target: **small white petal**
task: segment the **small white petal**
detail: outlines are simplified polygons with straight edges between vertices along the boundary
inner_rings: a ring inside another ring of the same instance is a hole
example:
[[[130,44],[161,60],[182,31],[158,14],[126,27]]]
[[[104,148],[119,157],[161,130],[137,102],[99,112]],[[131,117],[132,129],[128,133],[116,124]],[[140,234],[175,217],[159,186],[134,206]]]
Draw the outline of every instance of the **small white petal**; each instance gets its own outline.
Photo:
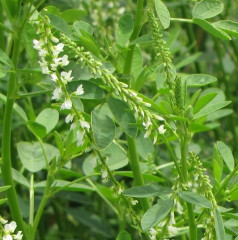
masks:
[[[103,170],[102,173],[102,179],[106,179],[108,176],[108,172],[105,170]]]
[[[59,100],[62,94],[62,90],[61,87],[57,87],[53,92],[52,100]]]
[[[56,74],[57,73],[54,73],[50,75],[52,80],[52,81],[56,82],[58,78]]]
[[[67,55],[64,55],[61,59],[62,62],[61,63],[62,66],[67,66],[69,64],[68,57]]]
[[[3,236],[2,240],[13,240],[12,236],[9,234],[7,234]]]
[[[85,134],[84,130],[78,130],[77,133],[77,146],[79,146],[83,145],[84,141],[84,138]]]
[[[80,95],[84,94],[84,90],[82,84],[80,84],[77,89],[75,93],[76,95]]]
[[[148,129],[145,134],[144,137],[144,138],[148,138],[149,137],[151,133],[151,129]]]
[[[3,224],[7,224],[5,223],[9,222],[0,216],[0,223]]]
[[[68,71],[70,72],[63,72],[65,71],[61,72],[61,74],[62,80],[67,83],[68,82],[72,81],[73,77],[71,77],[72,70]]]
[[[67,115],[66,119],[65,120],[66,123],[68,124],[68,123],[73,121],[74,117],[74,114],[70,113],[72,114]]]
[[[90,128],[90,126],[88,122],[84,121],[80,121],[80,125],[82,128],[86,128],[88,131]]]
[[[66,98],[64,102],[61,106],[61,110],[66,109],[71,109],[72,107],[72,103],[70,99]]]
[[[11,221],[10,223],[5,225],[4,228],[7,233],[13,233],[15,230],[17,226],[15,221]]]
[[[164,125],[162,125],[158,128],[159,134],[164,134],[166,130],[164,127]]]
[[[22,232],[23,231],[18,231],[16,235],[14,235],[14,240],[22,240],[23,237]]]
[[[58,41],[60,40],[52,35],[51,38],[52,41],[56,43],[60,42]]]

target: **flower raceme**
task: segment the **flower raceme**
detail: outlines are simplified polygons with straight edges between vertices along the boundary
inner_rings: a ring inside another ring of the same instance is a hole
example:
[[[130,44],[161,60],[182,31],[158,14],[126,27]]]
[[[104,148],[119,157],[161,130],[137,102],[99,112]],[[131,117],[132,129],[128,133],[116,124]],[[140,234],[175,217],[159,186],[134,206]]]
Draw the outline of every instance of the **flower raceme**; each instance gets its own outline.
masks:
[[[37,32],[39,36],[40,40],[33,40],[33,46],[38,52],[40,60],[39,61],[43,74],[50,75],[52,81],[54,82],[55,86],[52,97],[52,100],[59,101],[64,101],[61,105],[60,110],[65,110],[70,112],[67,116],[65,120],[66,123],[71,124],[71,129],[78,127],[77,135],[78,137],[78,145],[84,144],[85,132],[89,130],[90,126],[87,122],[86,126],[84,117],[74,107],[71,99],[71,95],[67,92],[66,85],[73,80],[72,70],[68,71],[61,70],[69,64],[68,55],[64,54],[64,50],[65,44],[60,42],[58,38],[57,38],[51,33],[51,29],[49,25],[49,20],[47,16],[44,17],[39,19],[38,24],[39,28]],[[79,96],[85,93],[81,83],[73,94]]]
[[[133,90],[128,88],[128,85],[117,80],[115,76],[106,69],[102,67],[102,63],[99,61],[94,59],[90,52],[86,52],[83,47],[79,47],[75,42],[71,41],[66,35],[62,34],[60,40],[51,34],[51,29],[49,25],[49,20],[47,16],[39,19],[39,30],[37,31],[40,36],[40,40],[33,40],[34,48],[38,50],[40,59],[39,63],[42,69],[42,74],[48,74],[51,76],[51,80],[55,83],[56,87],[53,92],[52,100],[60,101],[64,96],[64,100],[61,106],[60,110],[70,110],[71,112],[66,118],[66,123],[71,123],[71,129],[78,125],[75,123],[77,119],[80,121],[78,132],[79,139],[78,143],[82,143],[82,132],[88,131],[91,125],[86,126],[80,123],[85,122],[85,120],[80,112],[74,112],[74,108],[71,99],[71,95],[67,92],[66,87],[67,83],[73,80],[72,74],[72,70],[68,71],[59,71],[65,66],[69,65],[68,55],[64,54],[64,47],[67,46],[82,63],[82,64],[87,66],[90,71],[95,75],[99,75],[105,84],[113,89],[115,93],[121,97],[129,106],[134,111],[136,119],[141,120],[146,131],[144,137],[146,138],[152,135],[154,138],[154,143],[156,143],[159,134],[164,134],[165,132],[164,125],[158,126],[157,122],[166,121],[162,117],[146,109],[151,107],[150,103],[146,102]],[[73,94],[79,96],[85,93],[81,83]]]

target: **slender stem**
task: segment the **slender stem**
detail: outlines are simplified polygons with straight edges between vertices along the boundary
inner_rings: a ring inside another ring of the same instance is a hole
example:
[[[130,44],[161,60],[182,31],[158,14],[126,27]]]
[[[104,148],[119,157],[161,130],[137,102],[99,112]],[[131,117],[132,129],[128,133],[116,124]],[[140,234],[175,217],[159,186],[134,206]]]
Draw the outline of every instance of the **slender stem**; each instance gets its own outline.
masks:
[[[19,229],[23,230],[23,239],[26,239],[26,233],[18,201],[11,170],[11,131],[12,121],[13,107],[18,87],[17,76],[15,71],[11,71],[8,86],[7,99],[4,117],[3,122],[3,129],[2,140],[3,138],[2,147],[2,163],[1,167],[3,180],[5,185],[9,185],[13,186],[7,191],[8,202],[11,214],[13,218],[17,223]],[[12,59],[15,70],[17,67],[19,56],[20,38],[19,36],[14,38],[13,52]]]
[[[144,180],[141,171],[139,163],[139,158],[136,147],[135,140],[129,136],[127,136],[128,150],[130,162],[134,178],[136,186],[143,186],[144,184]],[[146,211],[149,207],[150,206],[148,200],[146,199],[140,199],[140,202],[144,211]]]
[[[2,29],[4,30],[5,29],[4,20],[3,13],[3,9],[1,1],[0,2],[0,28],[4,28]],[[2,32],[0,36],[0,49],[4,50],[5,46],[5,40],[4,31],[3,30]]]
[[[135,184],[139,186],[143,186],[144,185],[144,181],[140,167],[139,158],[139,156],[137,152],[135,140],[129,136],[127,134],[128,154],[128,155],[132,170],[134,179],[135,180]],[[130,41],[132,41],[138,37],[139,36],[142,24],[142,20],[143,10],[144,0],[138,0],[137,3],[136,15],[135,19],[135,23],[133,32],[130,38]],[[133,45],[130,45],[126,56],[123,72],[125,74],[129,74],[130,76],[132,69],[133,57],[135,48],[135,44],[131,44]],[[140,199],[140,203],[144,211],[148,209],[150,205],[148,199]]]
[[[32,227],[33,226],[34,218],[34,175],[32,172],[30,182],[30,197],[29,195],[30,201],[29,216],[29,223]]]
[[[193,23],[192,19],[176,18],[170,18],[171,21],[180,22]]]
[[[34,240],[35,238],[35,236],[38,226],[40,220],[44,209],[47,202],[50,196],[52,181],[53,183],[53,176],[51,172],[48,172],[46,183],[46,185],[43,196],[41,200],[40,204],[35,217],[32,229],[30,235],[30,240]]]
[[[133,32],[130,38],[130,41],[132,41],[138,37],[140,33],[142,25],[143,9],[144,4],[144,0],[138,0],[137,3],[136,14],[134,28]]]
[[[186,133],[185,136],[181,136],[181,160],[182,172],[185,183],[186,185],[188,182],[188,178],[187,159],[187,152],[189,139],[189,135],[187,132],[186,126],[184,126],[184,129]],[[189,221],[189,239],[196,240],[197,240],[197,227],[193,210],[193,208],[192,204],[188,203],[187,202],[187,206]]]

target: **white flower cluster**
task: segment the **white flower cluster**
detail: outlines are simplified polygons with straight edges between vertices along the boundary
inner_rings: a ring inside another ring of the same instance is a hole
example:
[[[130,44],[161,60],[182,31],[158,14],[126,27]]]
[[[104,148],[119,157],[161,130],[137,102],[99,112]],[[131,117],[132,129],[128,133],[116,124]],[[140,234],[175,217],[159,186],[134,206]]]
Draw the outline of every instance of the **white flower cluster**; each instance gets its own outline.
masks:
[[[3,226],[2,233],[1,231],[0,236],[2,236],[1,240],[21,240],[23,236],[21,231],[18,231],[17,234],[14,234],[14,233],[16,229],[17,225],[15,221],[11,221],[10,223],[7,223],[8,221],[4,219],[0,216],[0,222]]]
[[[164,121],[164,118],[154,113],[151,113],[147,108],[151,107],[150,103],[144,101],[135,91],[128,88],[128,85],[122,82],[118,81],[116,77],[106,69],[102,67],[102,63],[94,59],[90,52],[85,52],[83,47],[78,47],[76,43],[72,42],[65,34],[61,34],[63,42],[75,53],[75,57],[79,59],[82,63],[82,64],[87,66],[92,73],[96,75],[100,75],[105,84],[111,86],[117,95],[119,95],[123,100],[125,102],[131,107],[135,113],[136,119],[140,118],[143,122],[143,126],[145,127],[146,132],[144,136],[146,138],[152,135],[154,136],[154,143],[156,143],[159,134],[163,135],[166,130],[162,124],[159,128],[157,122],[158,121]]]
[[[50,75],[51,79],[55,84],[56,86],[53,92],[52,100],[60,101],[63,97],[63,103],[61,104],[60,111],[65,109],[70,111],[65,120],[66,123],[71,123],[71,129],[76,128],[78,129],[77,134],[78,141],[77,145],[83,145],[85,137],[85,133],[90,129],[90,126],[85,120],[81,113],[77,112],[77,111],[73,106],[71,99],[71,95],[67,92],[66,85],[72,81],[73,77],[71,76],[72,70],[66,72],[61,69],[69,64],[68,55],[64,54],[64,49],[65,45],[59,42],[59,39],[54,36],[51,31],[49,24],[49,19],[46,15],[45,17],[39,19],[37,23],[38,27],[38,31],[37,32],[39,36],[40,40],[33,40],[34,48],[38,50],[40,59],[39,63],[42,69],[42,73]],[[78,96],[84,94],[84,89],[81,83],[76,90],[72,95]],[[79,124],[76,123],[79,121]]]

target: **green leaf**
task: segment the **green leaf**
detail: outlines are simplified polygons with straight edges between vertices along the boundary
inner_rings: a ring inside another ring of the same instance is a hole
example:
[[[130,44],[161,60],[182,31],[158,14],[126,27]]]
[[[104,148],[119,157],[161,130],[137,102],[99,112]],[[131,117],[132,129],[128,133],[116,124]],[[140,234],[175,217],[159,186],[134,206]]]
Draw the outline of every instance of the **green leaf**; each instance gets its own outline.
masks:
[[[220,118],[227,116],[233,113],[233,110],[231,109],[223,109],[219,110],[215,112],[208,115],[207,116],[207,121],[213,121]]]
[[[29,58],[33,64],[34,63],[35,63],[37,59],[38,53],[37,55],[37,51],[34,48],[32,42],[33,44],[33,40],[37,38],[36,31],[34,26],[28,22],[27,22],[24,27],[23,32],[23,36],[22,34],[23,39],[23,43]]]
[[[214,178],[217,184],[219,185],[221,181],[223,170],[223,161],[220,155],[216,144],[215,144],[213,148],[213,172]]]
[[[116,239],[117,240],[131,240],[131,236],[126,230],[122,230],[122,232],[121,230]]]
[[[225,101],[223,102],[216,103],[214,104],[210,104],[206,107],[202,108],[199,112],[194,115],[193,119],[197,119],[207,115],[220,109],[230,104],[232,102],[230,101]]]
[[[153,36],[152,34],[147,34],[143,35],[137,38],[130,43],[132,44],[137,44],[150,43],[154,41]]]
[[[193,17],[193,18],[197,18],[204,19],[211,18],[219,14],[223,11],[224,6],[222,2],[217,0],[203,0],[199,2],[198,2],[195,6],[192,13]]]
[[[5,204],[3,203],[7,202],[7,198],[2,198],[4,199],[0,199],[0,205]]]
[[[46,165],[46,160],[45,160],[43,152],[39,142],[20,142],[17,144],[17,148],[20,159],[24,167],[31,172],[37,172],[43,169]],[[43,145],[48,162],[50,162],[51,161],[53,157],[57,157],[59,154],[58,149],[53,146],[49,144],[44,143]]]
[[[46,135],[47,134],[45,126],[42,125],[36,122],[30,121],[28,123],[29,128],[35,135],[41,139],[43,139]]]
[[[87,32],[91,35],[93,34],[93,26],[86,22],[82,21],[77,21],[73,23],[73,27],[80,37],[81,36],[84,34],[80,31],[83,30]]]
[[[9,185],[5,186],[0,187],[0,193],[5,191],[9,189],[10,188],[12,187]]]
[[[170,14],[165,4],[160,0],[155,0],[155,7],[157,14],[158,17],[164,29],[167,29],[170,25]]]
[[[64,144],[62,139],[60,135],[57,131],[54,131],[54,138],[60,153],[61,157],[65,156],[64,155]]]
[[[136,46],[133,54],[132,67],[132,75],[137,78],[139,74],[142,70],[143,64],[143,60],[142,53],[139,47]]]
[[[198,99],[194,107],[193,112],[195,114],[201,109],[204,107],[208,104],[209,104],[209,102],[213,100],[217,94],[218,93],[211,93],[207,94]]]
[[[83,33],[83,34],[80,38],[80,43],[87,49],[92,53],[98,57],[100,56],[100,49],[95,39],[86,31],[82,29],[81,28],[81,33]]]
[[[211,209],[212,207],[212,205],[210,201],[208,200],[203,196],[193,192],[187,191],[182,191],[178,193],[179,197],[185,201],[192,204],[202,207],[209,208]]]
[[[212,25],[215,27],[220,29],[224,31],[230,35],[235,37],[238,38],[238,23],[230,20],[220,20],[222,21],[214,22]]]
[[[47,14],[48,18],[49,16],[50,22],[50,23],[53,27],[61,32],[62,32],[68,35],[69,36],[73,35],[72,34],[70,29],[68,25],[64,19],[59,16],[52,14]]]
[[[67,10],[63,12],[62,12],[60,16],[68,23],[72,23],[76,21],[81,19],[82,18],[86,15],[86,12],[80,9],[69,9]]]
[[[201,52],[197,52],[197,53],[191,55],[185,58],[181,61],[175,65],[175,66],[177,70],[192,63],[194,63],[194,61],[200,57],[202,53]]]
[[[136,120],[133,113],[129,108],[127,104],[122,101],[118,99],[112,97],[108,99],[108,104],[110,109],[117,121],[125,132],[130,136],[130,137],[135,138],[137,134]]]
[[[153,182],[151,181],[156,182],[164,182],[164,179],[151,174],[149,174],[143,173],[142,175],[144,180],[146,181]],[[123,176],[131,178],[134,178],[134,176],[132,172],[133,171],[116,171],[114,174],[116,175]]]
[[[101,99],[105,97],[105,93],[103,89],[98,86],[98,85],[94,83],[89,81],[80,80],[78,81],[73,81],[68,83],[67,86],[67,90],[71,93],[76,91],[77,87],[81,84],[82,84],[84,91],[84,92],[81,96],[80,94],[80,98],[85,99]]]
[[[46,131],[47,134],[53,130],[58,122],[59,118],[59,114],[57,110],[49,108],[46,108],[39,114],[35,120],[35,122],[40,124],[45,127]]]
[[[82,208],[68,208],[67,207],[66,212],[71,215],[78,221],[84,225],[90,228],[91,231],[103,236],[103,238],[98,237],[98,239],[112,238],[113,234],[113,232],[111,226],[108,221],[101,218],[93,213],[90,212],[85,210]]]
[[[198,25],[205,30],[214,36],[221,39],[226,40],[231,40],[231,37],[225,32],[217,28],[205,20],[197,18],[195,18],[191,21],[194,21],[192,22]]]
[[[119,144],[114,141],[105,149],[101,150],[101,152],[102,156],[107,157],[108,157],[108,163],[107,161],[108,167],[112,170],[120,169],[128,164],[127,152],[123,149],[123,147],[119,145]]]
[[[23,174],[16,170],[17,169],[12,168],[11,171],[12,171],[12,175],[14,180],[15,181],[23,186],[28,187],[26,188],[30,188],[30,185],[26,178],[25,178]]]
[[[99,148],[103,149],[107,147],[111,143],[115,136],[115,127],[114,123],[110,117],[109,117],[107,109],[105,109],[104,105],[99,105],[93,110],[91,116],[92,126],[92,130],[94,137],[96,143]]]
[[[230,171],[233,171],[234,167],[234,163],[235,163],[233,155],[230,149],[224,142],[220,141],[217,142],[217,147],[219,152],[223,159]]]
[[[21,5],[21,0],[2,0],[2,5],[6,7],[5,8],[8,18],[12,21],[12,20],[16,20],[19,16],[19,11],[22,10]]]
[[[157,67],[158,66],[151,66],[147,67],[148,66],[144,67],[142,71],[140,73],[137,78],[132,78],[131,84],[131,88],[136,91],[138,91],[142,88],[144,84],[155,71],[156,71]]]
[[[154,150],[154,145],[151,139],[149,138],[144,138],[144,133],[140,132],[139,133],[136,138],[136,142],[137,150],[139,154],[143,159],[147,159],[149,156],[153,156]]]
[[[188,87],[200,87],[205,86],[212,83],[217,81],[217,78],[213,76],[204,74],[185,74],[187,75],[182,75],[182,79],[185,81],[186,81]]]
[[[222,217],[218,209],[215,209],[214,215],[215,221],[215,229],[217,240],[224,240],[225,238],[225,233]]]
[[[117,36],[117,41],[119,45],[124,46],[128,41],[133,31],[134,25],[134,24],[133,20],[131,16],[132,15],[126,14],[119,19],[118,25]]]
[[[26,123],[28,120],[28,118],[25,112],[18,104],[14,103],[13,109],[16,114]],[[7,100],[6,96],[1,93],[0,94],[0,101],[4,103],[5,105]]]
[[[139,198],[143,198],[159,196],[169,194],[173,192],[173,190],[169,188],[157,185],[158,184],[152,184],[154,185],[136,186],[131,188],[124,191],[122,194],[126,196]]]
[[[160,199],[157,204],[156,204],[146,211],[141,220],[141,224],[143,231],[149,230],[149,229],[153,227],[166,217],[170,211],[172,207],[173,203],[173,201],[169,199],[165,199],[165,200]]]
[[[87,184],[85,183],[71,183],[70,181],[60,180],[59,181],[58,179],[54,181],[52,185],[52,188],[57,189],[64,187],[63,190],[63,191],[67,191],[82,192],[95,191],[95,189]],[[46,181],[44,181],[34,184],[34,188],[45,188],[46,184]]]
[[[1,49],[0,50],[0,62],[1,62],[6,65],[10,67],[11,68],[15,67],[14,66],[12,62],[12,61],[5,52]]]

